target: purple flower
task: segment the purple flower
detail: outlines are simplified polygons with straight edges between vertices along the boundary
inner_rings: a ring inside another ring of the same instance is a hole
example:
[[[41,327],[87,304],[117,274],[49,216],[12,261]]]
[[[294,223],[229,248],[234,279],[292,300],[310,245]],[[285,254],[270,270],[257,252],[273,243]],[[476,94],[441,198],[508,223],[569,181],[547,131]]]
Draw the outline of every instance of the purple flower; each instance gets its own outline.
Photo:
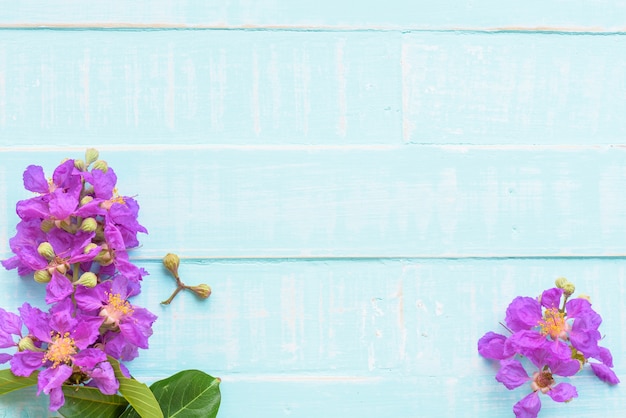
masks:
[[[11,371],[17,376],[29,377],[35,370],[43,368],[38,376],[38,394],[43,393],[50,395],[50,410],[55,411],[63,405],[65,399],[60,386],[73,374],[75,369],[81,372],[106,394],[114,394],[117,390],[113,391],[114,372],[103,364],[106,360],[106,355],[102,350],[90,347],[99,336],[99,328],[103,321],[101,317],[87,316],[74,312],[71,300],[66,299],[52,307],[47,314],[25,302],[19,310],[21,319],[29,331],[31,338],[36,339],[42,343],[40,349],[19,351],[11,359]]]
[[[504,354],[505,345],[507,338],[503,335],[492,332],[487,332],[478,342],[478,352],[484,357],[490,359],[502,360],[510,356]]]
[[[517,359],[507,359],[501,361],[501,368],[496,376],[496,380],[502,383],[510,390],[518,387],[530,381],[532,392],[514,405],[513,410],[517,418],[536,418],[541,408],[541,402],[539,397],[539,393],[546,394],[556,402],[566,402],[578,396],[576,389],[573,385],[566,383],[555,384],[554,376],[556,373],[547,367],[540,367],[530,378],[522,365]]]
[[[104,336],[105,351],[112,356],[126,360],[130,360],[129,356],[133,357],[137,347],[144,349],[148,348],[148,338],[153,334],[152,325],[157,317],[144,308],[133,305],[128,302],[128,298],[139,293],[139,284],[119,274],[112,279],[101,283],[93,288],[80,287],[76,289],[75,298],[78,307],[87,313],[97,315],[103,319],[103,328],[110,331]]]

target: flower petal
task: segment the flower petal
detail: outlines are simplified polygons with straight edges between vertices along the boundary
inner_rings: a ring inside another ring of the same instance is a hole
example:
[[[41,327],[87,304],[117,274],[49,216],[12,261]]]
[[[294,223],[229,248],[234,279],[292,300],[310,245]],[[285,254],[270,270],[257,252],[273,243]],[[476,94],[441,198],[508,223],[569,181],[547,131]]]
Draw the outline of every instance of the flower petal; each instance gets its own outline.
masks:
[[[576,388],[572,385],[568,383],[559,383],[546,393],[555,401],[558,402],[566,402],[578,396]]]
[[[542,318],[541,306],[538,301],[532,298],[518,296],[511,302],[506,311],[506,316],[505,320],[509,328],[513,331],[528,330],[538,325],[539,322]]]
[[[503,335],[492,332],[487,332],[478,342],[478,350],[479,354],[486,358],[491,359],[504,360],[507,356],[504,355],[504,346],[507,338]]]
[[[563,293],[563,289],[557,288],[553,288],[544,291],[541,296],[540,301],[542,306],[546,308],[559,308],[561,298]]]
[[[501,360],[501,366],[502,366],[496,375],[496,380],[502,383],[510,390],[520,386],[528,381],[529,377],[526,371],[520,362],[514,359]]]
[[[29,165],[26,169],[23,174],[23,182],[25,189],[26,189],[32,192],[43,193],[49,193],[49,186],[45,176],[43,168],[40,166],[33,165]]]
[[[532,392],[514,405],[513,410],[517,418],[536,418],[541,408],[541,402],[537,392]]]
[[[44,353],[42,352],[23,351],[15,354],[11,359],[10,364],[10,368],[13,374],[17,376],[25,377],[29,377],[33,372],[42,366],[42,361],[44,357]]]
[[[38,376],[38,394],[42,392],[48,395],[52,389],[61,387],[65,380],[66,380],[72,375],[72,368],[64,363],[55,367],[47,368],[41,371]]]
[[[593,371],[598,378],[603,381],[610,384],[616,384],[621,383],[619,379],[611,368],[603,364],[597,363],[589,363]]]
[[[109,362],[101,362],[89,372],[93,382],[103,394],[108,395],[112,395],[116,394],[119,388],[119,381],[115,377],[113,369]]]
[[[73,286],[70,280],[66,277],[55,270],[50,281],[46,287],[46,293],[45,300],[47,304],[59,302],[68,298],[73,292]]]

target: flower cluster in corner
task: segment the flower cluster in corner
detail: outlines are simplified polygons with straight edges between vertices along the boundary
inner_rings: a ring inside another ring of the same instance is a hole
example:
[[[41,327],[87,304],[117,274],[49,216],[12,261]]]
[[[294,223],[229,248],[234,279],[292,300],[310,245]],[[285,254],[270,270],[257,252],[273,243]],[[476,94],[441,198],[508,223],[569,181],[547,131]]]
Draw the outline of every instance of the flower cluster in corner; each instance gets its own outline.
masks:
[[[48,309],[44,311],[25,302],[15,314],[0,308],[0,348],[6,349],[0,355],[0,363],[9,363],[11,372],[16,376],[27,377],[37,373],[38,395],[42,392],[50,396],[50,411],[58,410],[65,402],[62,386],[69,384],[96,387],[105,395],[115,395],[120,387],[110,360],[129,361],[138,356],[138,348],[146,349],[156,316],[144,308],[132,304],[128,299],[140,293],[140,282],[147,272],[129,261],[128,250],[138,246],[137,234],[148,232],[137,220],[139,205],[132,197],[118,195],[116,173],[99,156],[95,149],[88,149],[83,160],[69,158],[56,167],[51,179],[46,179],[43,168],[35,165],[28,166],[23,175],[24,187],[36,196],[17,202],[16,210],[20,219],[15,236],[8,241],[14,256],[1,262],[6,269],[17,269],[19,276],[32,276],[35,281],[46,285],[45,301]],[[123,373],[129,377],[128,371],[121,364]]]
[[[565,278],[558,278],[555,283],[556,287],[544,291],[539,298],[517,296],[506,309],[505,328],[512,334],[507,336],[492,332],[486,333],[478,342],[478,351],[483,357],[499,361],[500,367],[495,378],[509,390],[528,384],[531,392],[513,406],[513,411],[517,418],[526,418],[537,417],[541,407],[540,394],[546,395],[556,402],[568,402],[578,396],[576,388],[571,384],[561,379],[573,376],[588,366],[600,380],[613,385],[620,381],[612,369],[613,365],[612,355],[608,349],[599,345],[601,338],[599,327],[602,321],[601,316],[593,310],[587,296],[572,297],[576,287]],[[529,374],[522,361],[527,362],[532,369]]]

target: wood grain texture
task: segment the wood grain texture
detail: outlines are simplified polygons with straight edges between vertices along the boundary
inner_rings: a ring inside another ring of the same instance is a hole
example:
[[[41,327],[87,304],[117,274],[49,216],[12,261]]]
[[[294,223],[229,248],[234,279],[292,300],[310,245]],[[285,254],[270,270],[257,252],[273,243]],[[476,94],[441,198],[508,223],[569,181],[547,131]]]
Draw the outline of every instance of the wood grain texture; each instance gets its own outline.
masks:
[[[530,1],[506,4],[495,0],[425,2],[393,0],[385,2],[156,0],[149,1],[0,0],[0,259],[10,256],[8,241],[17,222],[14,203],[32,195],[22,189],[22,173],[27,164],[41,164],[48,174],[64,157],[79,157],[87,146],[95,146],[118,174],[120,193],[138,197],[141,221],[149,231],[131,257],[150,272],[135,303],[159,315],[149,349],[128,366],[136,377],[148,384],[183,369],[196,368],[223,378],[220,418],[396,417],[400,418],[511,417],[513,404],[527,393],[528,386],[509,391],[494,380],[495,366],[477,355],[476,342],[486,331],[497,330],[510,300],[517,295],[536,296],[559,276],[570,278],[604,317],[602,344],[613,351],[617,375],[625,377],[625,327],[626,145],[626,57],[626,1]],[[565,406],[544,399],[540,417],[625,417],[623,386],[607,387],[587,372],[572,379],[581,396]],[[159,261],[168,251],[181,254],[183,282],[210,284],[214,292],[207,302],[183,292],[169,307],[159,305],[175,287]],[[44,287],[1,269],[0,307],[14,311],[25,299],[42,307]],[[0,416],[47,417],[47,398],[27,389],[0,398]]]
[[[156,149],[102,150],[102,156],[118,173],[120,194],[135,195],[142,206],[140,219],[150,232],[136,256],[153,259],[175,249],[190,257],[210,258],[233,257],[253,258],[312,257],[406,257],[623,256],[626,210],[626,147],[541,148],[400,146],[364,148],[327,148],[171,147]],[[21,190],[21,173],[33,160],[41,163],[49,174],[63,158],[82,155],[78,149],[70,153],[53,148],[45,152],[5,149],[0,154],[5,163],[0,171],[5,189],[1,191],[5,216],[13,222],[2,227],[9,233],[0,237],[6,255],[7,238],[17,220],[12,203],[31,195]]]
[[[466,1],[444,0],[436,2],[394,0],[388,1],[343,1],[321,0],[314,2],[303,0],[264,0],[260,1],[240,0],[226,2],[218,0],[190,0],[182,2],[174,0],[141,0],[131,3],[121,0],[113,0],[105,2],[91,2],[88,7],[76,0],[39,0],[21,1],[1,0],[0,5],[0,24],[7,26],[24,25],[38,26],[59,24],[86,27],[97,25],[112,26],[146,25],[153,27],[168,25],[223,27],[303,28],[362,29],[449,29],[468,28],[473,29],[494,28],[536,30],[548,29],[557,30],[568,29],[588,31],[624,31],[626,18],[626,4],[623,0],[582,2],[574,0],[561,0],[550,2],[531,0],[521,3],[509,2],[505,4],[496,0]]]

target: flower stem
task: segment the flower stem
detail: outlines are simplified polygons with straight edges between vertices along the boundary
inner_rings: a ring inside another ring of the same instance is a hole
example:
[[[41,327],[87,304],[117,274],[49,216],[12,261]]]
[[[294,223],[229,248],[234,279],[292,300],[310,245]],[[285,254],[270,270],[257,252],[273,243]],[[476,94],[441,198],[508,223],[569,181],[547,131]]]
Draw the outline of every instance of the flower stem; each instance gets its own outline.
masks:
[[[161,302],[161,304],[168,305],[170,304],[178,293],[185,288],[185,285],[179,282],[177,287],[170,297],[166,300]]]

